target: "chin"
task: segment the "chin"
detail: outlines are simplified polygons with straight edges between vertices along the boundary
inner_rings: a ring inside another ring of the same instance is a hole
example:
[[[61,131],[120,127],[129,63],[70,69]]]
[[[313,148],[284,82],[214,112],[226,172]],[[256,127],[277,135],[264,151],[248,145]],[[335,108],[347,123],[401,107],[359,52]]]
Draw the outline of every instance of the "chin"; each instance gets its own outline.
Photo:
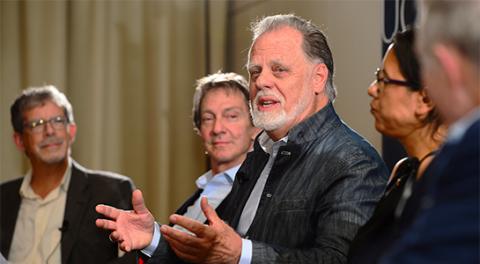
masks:
[[[267,131],[270,131],[275,130],[282,127],[289,121],[287,116],[285,112],[281,111],[280,113],[262,112],[256,110],[253,115],[253,122],[254,126],[263,129]]]

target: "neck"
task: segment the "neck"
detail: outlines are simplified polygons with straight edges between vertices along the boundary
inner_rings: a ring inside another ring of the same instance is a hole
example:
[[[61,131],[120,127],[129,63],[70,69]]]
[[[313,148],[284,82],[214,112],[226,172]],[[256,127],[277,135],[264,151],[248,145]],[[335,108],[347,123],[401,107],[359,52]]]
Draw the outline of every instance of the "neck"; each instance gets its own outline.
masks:
[[[62,180],[68,165],[68,161],[66,158],[64,161],[57,163],[53,164],[37,163],[32,163],[32,179],[30,184],[34,192],[40,196],[40,197],[44,198],[54,189],[59,186]]]
[[[433,156],[425,157],[430,153],[438,149],[443,140],[445,136],[444,130],[445,129],[441,128],[432,135],[432,131],[430,125],[416,130],[406,137],[400,139],[401,144],[403,145],[409,157],[415,157],[422,161],[418,170],[417,174],[417,178],[420,178],[423,174],[424,170],[426,169],[433,158]]]
[[[236,166],[241,164],[245,158],[246,157],[246,153],[243,158],[238,161],[232,162],[223,163],[221,162],[217,162],[211,161],[210,163],[212,174],[213,175],[215,175],[221,172],[223,172]]]

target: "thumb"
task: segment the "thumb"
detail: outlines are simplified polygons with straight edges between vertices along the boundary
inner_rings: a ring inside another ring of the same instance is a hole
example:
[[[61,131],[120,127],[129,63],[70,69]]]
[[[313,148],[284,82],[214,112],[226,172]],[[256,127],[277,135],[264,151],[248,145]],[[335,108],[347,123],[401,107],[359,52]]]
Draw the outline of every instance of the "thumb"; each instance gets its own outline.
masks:
[[[202,197],[201,200],[201,208],[209,223],[212,224],[221,220],[218,216],[215,210],[208,204],[208,200],[206,197]]]
[[[134,213],[141,214],[148,213],[148,210],[145,205],[142,193],[139,189],[137,189],[133,191],[132,196],[132,202],[133,210],[136,212]]]

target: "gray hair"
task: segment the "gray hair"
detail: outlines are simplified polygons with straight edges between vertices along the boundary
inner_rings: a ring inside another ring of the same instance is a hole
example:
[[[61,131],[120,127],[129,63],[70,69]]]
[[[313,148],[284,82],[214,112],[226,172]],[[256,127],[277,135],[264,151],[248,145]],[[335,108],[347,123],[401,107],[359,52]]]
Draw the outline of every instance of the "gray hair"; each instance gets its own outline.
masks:
[[[238,74],[232,72],[228,73],[223,73],[219,71],[219,72],[204,77],[197,80],[196,85],[195,92],[193,98],[193,104],[192,111],[194,130],[198,133],[200,129],[201,123],[201,104],[204,98],[208,92],[218,89],[222,89],[232,91],[237,91],[241,93],[244,98],[245,104],[249,109],[249,96],[248,83],[244,77]]]
[[[420,3],[421,17],[418,38],[418,45],[420,52],[427,55],[431,60],[431,48],[434,43],[441,43],[452,46],[456,49],[467,59],[480,68],[480,32],[479,28],[480,22],[480,1],[466,0],[461,1],[443,0],[425,0]]]
[[[63,108],[65,117],[66,117],[68,123],[74,123],[74,119],[73,112],[71,104],[63,93],[58,90],[55,86],[51,85],[44,85],[46,86],[34,87],[30,87],[24,90],[20,96],[15,100],[10,109],[11,115],[11,121],[14,131],[18,133],[23,133],[23,129],[24,123],[23,116],[24,112],[36,107],[40,106],[44,104],[49,101],[54,103],[59,107]]]
[[[251,30],[253,34],[253,37],[249,52],[249,60],[250,56],[251,50],[258,37],[267,32],[273,31],[285,26],[293,28],[299,31],[303,37],[303,43],[302,45],[304,53],[309,60],[315,63],[324,63],[328,69],[329,72],[326,87],[326,93],[329,99],[333,102],[336,96],[337,92],[333,82],[334,70],[334,64],[332,54],[327,42],[326,36],[324,34],[315,24],[300,17],[290,14],[278,14],[280,15],[267,16],[251,24]]]

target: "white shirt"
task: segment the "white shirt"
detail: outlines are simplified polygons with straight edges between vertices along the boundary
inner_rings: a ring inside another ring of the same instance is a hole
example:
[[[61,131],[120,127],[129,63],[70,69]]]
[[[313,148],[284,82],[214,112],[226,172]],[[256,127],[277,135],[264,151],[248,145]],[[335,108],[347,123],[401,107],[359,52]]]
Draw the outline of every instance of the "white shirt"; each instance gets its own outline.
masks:
[[[270,155],[267,163],[263,169],[259,178],[256,183],[242,212],[237,229],[238,233],[243,236],[247,233],[254,218],[259,204],[262,193],[276,157],[278,153],[279,148],[288,142],[288,135],[275,142],[271,139],[264,130],[258,139],[261,147],[264,151]],[[250,264],[252,256],[252,244],[251,240],[242,238],[242,251],[240,257],[239,264]]]
[[[50,263],[61,264],[61,249],[60,245],[61,237],[61,231],[59,230],[62,226],[64,215],[67,193],[71,175],[71,161],[69,158],[67,169],[59,186],[54,189],[43,199],[33,191],[30,185],[32,174],[31,169],[24,177],[19,193],[22,199],[16,223],[9,255],[9,263],[20,263],[31,264]]]

